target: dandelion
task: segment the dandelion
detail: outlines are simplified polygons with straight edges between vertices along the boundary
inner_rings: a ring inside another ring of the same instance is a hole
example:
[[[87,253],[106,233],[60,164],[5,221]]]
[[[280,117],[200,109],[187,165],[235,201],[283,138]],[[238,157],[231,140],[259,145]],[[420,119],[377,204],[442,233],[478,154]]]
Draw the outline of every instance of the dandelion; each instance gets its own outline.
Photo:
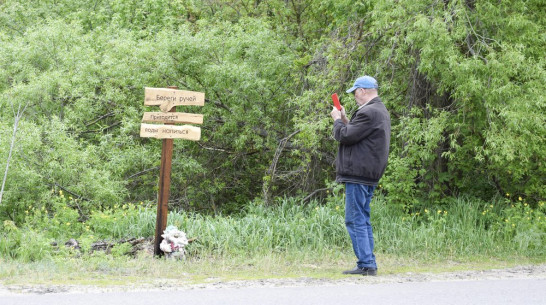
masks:
[[[518,197],[518,200],[521,201],[522,201],[522,197]]]
[[[443,211],[439,210],[438,209],[437,214],[441,214],[441,212]]]
[[[61,190],[59,191],[59,195],[63,196],[61,195],[63,195],[63,191]]]
[[[68,222],[67,221],[66,226],[70,226],[71,224],[72,223]]]
[[[425,209],[425,213],[428,214],[429,212],[429,210],[427,209]]]
[[[72,196],[69,196],[69,200],[73,201],[74,200]]]
[[[506,193],[506,197],[509,197],[511,195],[508,193]]]
[[[338,206],[337,205],[335,209],[338,210],[339,210],[340,207]]]

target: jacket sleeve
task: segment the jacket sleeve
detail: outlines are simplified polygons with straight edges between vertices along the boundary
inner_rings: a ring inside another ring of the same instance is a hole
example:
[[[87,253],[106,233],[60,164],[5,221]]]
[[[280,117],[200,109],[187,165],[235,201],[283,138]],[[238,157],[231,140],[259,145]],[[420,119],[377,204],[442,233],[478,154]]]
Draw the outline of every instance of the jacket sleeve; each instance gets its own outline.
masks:
[[[335,139],[342,144],[347,145],[351,145],[359,142],[370,135],[373,131],[372,120],[369,113],[364,112],[366,111],[359,111],[356,115],[356,117],[347,124],[345,124],[340,120],[336,120],[334,123],[334,129],[333,131]]]

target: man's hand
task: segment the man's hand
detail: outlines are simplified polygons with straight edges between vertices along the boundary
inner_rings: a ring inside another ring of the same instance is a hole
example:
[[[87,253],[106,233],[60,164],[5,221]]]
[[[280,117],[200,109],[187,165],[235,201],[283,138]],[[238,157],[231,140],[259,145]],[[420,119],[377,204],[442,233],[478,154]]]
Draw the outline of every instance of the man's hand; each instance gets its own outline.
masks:
[[[331,116],[334,121],[338,119],[341,119],[342,115],[341,116],[341,111],[337,110],[334,106],[333,108],[330,114],[331,114]]]
[[[344,124],[347,124],[349,120],[348,119],[346,116],[345,110],[343,106],[341,106],[341,111],[337,110],[334,106],[332,112],[330,113],[333,120],[341,119]]]

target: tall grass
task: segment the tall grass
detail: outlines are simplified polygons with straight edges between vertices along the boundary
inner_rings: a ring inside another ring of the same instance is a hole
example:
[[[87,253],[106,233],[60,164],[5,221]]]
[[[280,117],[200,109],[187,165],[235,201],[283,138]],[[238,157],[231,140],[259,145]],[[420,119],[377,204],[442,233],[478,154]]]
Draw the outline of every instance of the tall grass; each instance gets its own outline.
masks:
[[[521,256],[540,261],[545,261],[546,217],[543,203],[534,210],[521,203],[510,206],[498,202],[489,203],[468,199],[457,199],[450,206],[424,208],[408,214],[379,195],[372,201],[372,223],[376,240],[376,254],[421,261],[446,259],[461,260],[470,257],[486,256],[491,257]],[[336,260],[342,253],[350,255],[352,249],[344,225],[344,208],[343,197],[331,197],[324,205],[314,202],[305,205],[293,198],[280,199],[274,206],[252,203],[238,215],[205,215],[181,211],[168,213],[168,223],[186,232],[187,236],[198,239],[188,247],[190,257],[204,259],[218,257],[258,257],[273,253],[292,257],[303,256],[317,260]],[[76,230],[59,235],[61,229],[50,227],[57,223],[66,228],[66,221],[50,215],[31,222],[34,226],[16,228],[11,224],[4,224],[5,229],[0,242],[0,255],[25,260],[38,260],[54,254],[47,241],[54,240],[61,242],[70,238],[90,240],[108,239],[112,240],[130,237],[148,237],[154,235],[155,223],[155,208],[129,204],[113,209],[95,213]],[[32,251],[39,251],[40,255],[28,255]],[[24,240],[31,236],[30,246]]]
[[[461,198],[453,201],[449,206],[424,208],[410,214],[389,203],[383,196],[377,195],[372,202],[372,216],[377,252],[416,260],[447,259],[461,260],[467,257],[481,256],[500,257],[508,255],[526,256],[541,259],[545,259],[546,220],[543,210],[521,209],[522,205],[504,208],[499,201],[493,204],[470,199]],[[352,252],[349,238],[344,225],[344,206],[343,197],[330,199],[326,204],[312,203],[305,205],[292,198],[280,199],[277,205],[269,206],[253,203],[237,216],[215,216],[181,212],[171,212],[168,217],[169,223],[185,231],[189,237],[196,237],[198,241],[189,247],[190,255],[198,257],[223,256],[257,256],[269,253],[307,253],[318,258],[338,252]],[[131,219],[112,227],[112,234],[117,237],[134,236],[152,236],[155,224],[155,211],[143,208]],[[533,211],[531,218],[519,219],[518,224],[507,222],[510,216],[528,215]]]
[[[309,252],[319,256],[334,250],[342,251],[348,244],[349,240],[344,228],[342,212],[329,207],[313,204],[306,206],[296,203],[294,199],[285,199],[276,207],[267,207],[257,204],[251,204],[244,213],[238,217],[233,217],[190,215],[183,213],[172,213],[169,217],[169,222],[186,230],[187,234],[198,238],[197,246],[193,250],[194,254],[217,255],[261,255],[272,252]]]
[[[545,244],[546,240],[546,222],[545,211],[543,203],[534,211],[526,204],[518,203],[514,205],[507,205],[503,202],[488,203],[476,200],[460,198],[453,201],[448,207],[433,207],[409,214],[400,214],[393,210],[384,199],[380,198],[375,205],[376,227],[378,233],[376,237],[378,246],[382,252],[418,259],[464,259],[469,257],[482,256],[501,258],[508,256],[520,256],[544,260],[546,256]]]
[[[380,251],[416,259],[461,258],[466,256],[491,255],[500,250],[505,253],[510,247],[503,243],[499,243],[499,233],[495,231],[486,229],[482,224],[479,216],[480,204],[470,201],[459,199],[448,208],[430,208],[408,215],[393,213],[384,200],[376,201],[375,221],[377,245]]]

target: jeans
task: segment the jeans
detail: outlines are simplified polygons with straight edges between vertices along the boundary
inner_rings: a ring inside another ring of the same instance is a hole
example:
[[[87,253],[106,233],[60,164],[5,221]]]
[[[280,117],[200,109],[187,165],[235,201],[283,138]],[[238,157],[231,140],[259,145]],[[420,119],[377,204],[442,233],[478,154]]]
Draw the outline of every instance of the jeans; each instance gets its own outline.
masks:
[[[356,265],[360,268],[368,267],[369,268],[377,268],[375,257],[373,253],[374,245],[374,241],[370,217],[370,204],[375,187],[366,185],[350,183],[345,183],[346,193],[346,198],[345,221],[346,227],[351,239],[354,252],[358,260]]]

